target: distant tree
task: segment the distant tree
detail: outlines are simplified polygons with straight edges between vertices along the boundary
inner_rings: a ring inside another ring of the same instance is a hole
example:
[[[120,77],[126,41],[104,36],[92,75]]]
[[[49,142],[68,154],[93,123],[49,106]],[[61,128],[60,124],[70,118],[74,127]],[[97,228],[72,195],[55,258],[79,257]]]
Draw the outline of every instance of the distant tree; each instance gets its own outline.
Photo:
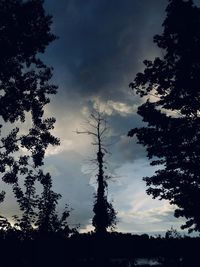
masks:
[[[170,0],[166,10],[167,16],[163,24],[164,30],[162,34],[154,36],[154,41],[161,50],[161,57],[156,57],[154,61],[144,60],[145,68],[144,73],[138,73],[134,81],[129,86],[143,99],[143,103],[138,109],[138,113],[146,124],[140,128],[134,128],[129,132],[129,136],[137,136],[140,144],[146,146],[151,165],[157,165],[161,167],[153,176],[144,178],[148,187],[147,192],[155,198],[166,199],[176,206],[175,217],[184,217],[188,220],[182,228],[189,228],[189,231],[200,231],[200,121],[200,33],[200,9],[193,4],[193,1],[174,0]]]
[[[166,231],[165,236],[166,239],[178,239],[182,238],[180,233],[175,229],[172,227],[170,229]]]
[[[92,145],[96,146],[97,148],[95,163],[97,164],[98,171],[97,178],[97,192],[93,209],[94,213],[94,217],[93,218],[92,223],[95,228],[96,233],[103,234],[107,232],[107,228],[111,228],[115,227],[116,223],[116,213],[112,205],[112,203],[108,202],[106,192],[108,184],[107,183],[107,179],[109,179],[109,176],[105,174],[105,154],[108,153],[105,142],[106,135],[108,130],[107,122],[103,114],[99,111],[94,110],[93,112],[85,123],[87,128],[82,131],[77,131],[77,134],[86,134],[92,136],[93,140]]]
[[[46,66],[39,57],[39,54],[43,53],[48,45],[56,38],[51,32],[51,25],[52,21],[51,16],[45,14],[42,0],[29,0],[25,1],[21,0],[0,0],[0,106],[0,171],[2,180],[7,183],[13,185],[13,190],[23,212],[21,223],[21,228],[26,229],[31,228],[37,196],[35,190],[35,183],[38,179],[39,169],[43,164],[43,160],[46,148],[50,145],[58,145],[60,141],[49,132],[54,126],[55,118],[44,118],[44,108],[50,101],[49,96],[56,93],[57,87],[50,82],[52,75],[52,68]],[[3,201],[5,191],[0,194],[0,201]],[[22,188],[22,181],[24,181],[24,191]]]
[[[28,174],[25,178],[24,185],[25,190],[23,190],[21,186],[20,187],[18,183],[13,185],[13,190],[19,204],[20,209],[22,213],[22,216],[14,215],[13,217],[15,220],[15,226],[16,228],[21,230],[24,234],[24,236],[31,236],[32,234],[33,228],[36,218],[36,213],[37,215],[36,209],[38,205],[38,201],[39,201],[38,197],[36,194],[36,188],[35,184],[38,179],[38,175],[37,174],[33,175],[29,171],[29,176]]]
[[[70,234],[75,233],[77,232],[77,228],[70,228],[68,224],[68,218],[70,215],[70,211],[66,205],[64,212],[59,216],[59,215],[56,209],[57,209],[58,200],[61,198],[61,195],[56,193],[52,190],[52,180],[50,175],[48,172],[45,176],[41,171],[40,176],[40,181],[43,186],[43,191],[39,200],[38,206],[39,210],[35,225],[38,227],[38,232],[43,236],[51,234],[56,234],[64,237],[68,237]]]
[[[23,192],[23,189],[19,187],[14,188],[15,193],[22,212],[22,216],[17,215],[13,216],[15,221],[14,226],[11,225],[7,219],[0,215],[0,227],[3,231],[8,229],[12,231],[13,235],[22,240],[27,239],[33,239],[37,236],[42,237],[58,236],[63,237],[69,237],[69,235],[77,233],[77,227],[70,228],[68,222],[68,218],[70,215],[71,210],[66,206],[63,212],[60,215],[57,210],[58,202],[61,197],[61,195],[53,191],[52,184],[52,179],[49,173],[44,174],[42,170],[39,170],[35,177],[26,177],[25,184],[25,192]],[[41,195],[36,195],[36,189],[35,182],[39,181],[42,186],[42,191]]]

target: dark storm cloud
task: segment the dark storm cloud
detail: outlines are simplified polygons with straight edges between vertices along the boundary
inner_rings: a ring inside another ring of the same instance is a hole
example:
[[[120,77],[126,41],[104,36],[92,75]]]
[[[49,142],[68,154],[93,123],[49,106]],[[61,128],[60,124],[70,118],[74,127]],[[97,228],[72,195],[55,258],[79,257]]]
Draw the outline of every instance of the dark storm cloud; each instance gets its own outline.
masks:
[[[72,134],[80,124],[83,118],[83,109],[88,110],[93,106],[95,97],[109,110],[108,117],[111,128],[111,155],[110,159],[111,170],[116,171],[119,181],[109,185],[110,193],[120,217],[119,229],[127,231],[147,231],[165,229],[171,226],[171,214],[160,208],[159,219],[157,213],[147,214],[156,205],[160,207],[158,203],[146,199],[145,184],[141,178],[154,172],[154,169],[150,168],[145,157],[146,153],[142,146],[136,146],[136,140],[127,138],[128,131],[132,128],[141,126],[141,119],[137,116],[135,107],[140,104],[140,100],[134,96],[128,86],[133,79],[136,73],[143,69],[143,59],[153,59],[159,52],[153,42],[153,36],[160,32],[167,0],[57,0],[46,0],[45,4],[48,12],[53,15],[53,31],[60,37],[48,49],[44,56],[46,62],[54,67],[54,79],[59,87],[58,93],[49,107],[49,113],[57,118],[56,132],[63,143],[72,142],[72,151],[67,151],[51,156],[47,159],[47,166],[54,174],[55,189],[63,195],[60,207],[64,207],[64,203],[69,203],[74,210],[71,217],[72,222],[80,223],[83,227],[88,225],[93,215],[92,208],[94,187],[89,186],[89,175],[84,174],[81,170],[83,162],[77,151],[85,155],[80,145],[86,143],[84,138],[79,144]],[[144,219],[151,217],[146,223]],[[162,221],[168,221],[162,225]],[[138,221],[134,222],[138,216]],[[133,212],[137,213],[135,217]]]
[[[112,135],[110,139],[108,139],[108,144],[112,144],[107,148],[110,150],[111,154],[111,158],[114,168],[127,162],[131,162],[134,163],[134,161],[141,158],[145,158],[147,154],[145,148],[141,145],[137,144],[137,140],[136,137],[131,138],[127,136],[128,131],[133,128],[136,127],[140,127],[142,123],[140,117],[136,114],[131,114],[128,116],[123,117],[118,115],[120,114],[116,114],[108,118],[108,122],[112,130]]]
[[[134,161],[143,158],[145,158],[146,154],[145,148],[138,144],[137,145],[137,140],[134,136],[134,138],[130,138],[126,136],[121,136],[119,141],[115,149],[116,151],[114,159],[115,159],[115,162],[117,162],[121,164],[124,162],[130,162],[134,163]]]
[[[142,61],[147,57],[151,57],[158,52],[152,42],[154,34],[158,33],[161,29],[162,20],[167,1],[165,0],[142,0],[138,1],[132,0],[127,0],[123,1],[119,0],[84,0],[61,0],[57,1],[49,0],[45,0],[46,8],[49,13],[53,15],[53,30],[60,38],[50,46],[45,55],[45,60],[54,67],[54,78],[59,87],[58,93],[54,101],[51,109],[57,118],[58,123],[62,119],[62,125],[70,125],[69,114],[76,113],[84,106],[89,106],[94,97],[99,97],[103,101],[111,100],[115,102],[122,102],[130,105],[135,104],[139,104],[139,100],[133,96],[128,86],[134,77],[135,73],[139,71],[143,66]],[[114,112],[110,118],[111,126],[114,136],[119,136],[112,141],[112,143],[121,142],[121,136],[126,135],[131,128],[141,125],[141,120],[132,113],[125,117],[121,113]],[[128,147],[125,143],[117,146],[115,150],[116,160],[123,161],[130,160],[137,153],[132,153],[134,148],[134,143]],[[137,156],[145,156],[143,152],[137,154]]]
[[[103,98],[115,100],[122,99],[128,95],[123,93],[128,91],[128,85],[134,74],[141,66],[142,57],[154,53],[154,49],[152,45],[152,36],[160,30],[161,19],[166,5],[166,0],[159,1],[155,0],[150,1],[146,0],[135,1],[131,0],[122,1],[120,0],[108,0],[94,1],[88,0],[84,1],[80,0],[67,0],[54,1],[46,0],[46,6],[48,11],[54,15],[54,30],[60,39],[55,42],[47,52],[48,61],[55,67],[56,78],[58,81],[65,80],[65,85],[63,88],[68,94],[70,90],[79,92],[81,96],[87,97],[94,95],[99,95]]]

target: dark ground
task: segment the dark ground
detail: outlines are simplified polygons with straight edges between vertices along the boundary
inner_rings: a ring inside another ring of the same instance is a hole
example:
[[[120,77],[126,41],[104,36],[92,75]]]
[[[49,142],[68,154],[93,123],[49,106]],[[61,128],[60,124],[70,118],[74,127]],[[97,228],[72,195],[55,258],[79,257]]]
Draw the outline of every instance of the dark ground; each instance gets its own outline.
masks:
[[[144,235],[139,236],[137,235],[113,233],[101,237],[91,234],[87,234],[75,235],[68,239],[54,236],[42,237],[38,237],[33,240],[24,240],[22,241],[13,237],[7,237],[0,240],[0,266],[7,267],[52,267],[59,266],[82,267],[128,267],[139,266],[133,263],[139,258],[146,259],[156,258],[159,265],[156,266],[173,267],[200,267],[199,253],[200,243],[200,238],[191,238],[187,237],[181,238],[163,238],[159,237],[155,238]],[[141,266],[151,266],[146,264],[140,265]]]

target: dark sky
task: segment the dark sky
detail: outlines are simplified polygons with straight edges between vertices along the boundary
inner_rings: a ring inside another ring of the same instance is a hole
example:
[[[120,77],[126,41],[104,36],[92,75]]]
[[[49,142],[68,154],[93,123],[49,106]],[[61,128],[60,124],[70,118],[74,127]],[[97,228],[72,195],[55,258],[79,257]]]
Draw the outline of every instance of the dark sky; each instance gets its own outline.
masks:
[[[113,201],[113,205],[117,211],[119,221],[117,230],[125,232],[154,232],[165,231],[173,226],[178,228],[181,222],[173,217],[173,208],[165,201],[152,200],[145,192],[145,185],[141,177],[153,174],[156,168],[150,167],[143,148],[136,144],[135,140],[127,138],[127,132],[135,126],[141,125],[141,120],[136,114],[137,107],[140,101],[131,91],[128,85],[134,78],[135,74],[143,69],[143,59],[152,59],[160,53],[152,41],[155,34],[161,33],[162,29],[161,25],[165,16],[166,0],[49,0],[45,0],[45,7],[47,12],[53,15],[52,31],[60,38],[49,46],[44,56],[45,62],[54,67],[54,81],[59,87],[58,93],[52,100],[46,111],[47,115],[57,117],[55,133],[61,140],[61,146],[57,148],[52,148],[48,150],[46,161],[46,169],[52,172],[56,191],[63,195],[60,210],[66,202],[74,209],[71,218],[71,223],[80,223],[82,231],[91,229],[93,194],[95,189],[94,174],[89,172],[87,158],[92,155],[91,139],[86,136],[77,136],[74,131],[79,128],[81,123],[97,103],[104,110],[111,127],[110,138],[113,143],[111,150],[112,154],[109,158],[110,167],[116,178],[109,183],[109,196]]]

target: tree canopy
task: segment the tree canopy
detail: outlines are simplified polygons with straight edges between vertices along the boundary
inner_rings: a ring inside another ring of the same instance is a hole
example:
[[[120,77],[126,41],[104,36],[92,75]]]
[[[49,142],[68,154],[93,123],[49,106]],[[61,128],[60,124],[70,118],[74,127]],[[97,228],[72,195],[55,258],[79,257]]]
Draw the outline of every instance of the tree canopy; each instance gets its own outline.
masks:
[[[51,83],[52,73],[52,68],[45,65],[40,55],[45,52],[46,47],[57,37],[51,32],[52,17],[46,14],[42,0],[30,0],[26,1],[20,0],[0,0],[0,56],[1,60],[0,65],[0,171],[2,180],[7,183],[12,185],[15,196],[23,213],[19,226],[24,230],[30,229],[35,218],[39,200],[36,191],[35,183],[40,182],[46,192],[44,180],[49,185],[51,185],[51,179],[49,174],[45,174],[40,167],[43,165],[43,160],[46,148],[50,145],[59,145],[59,140],[51,134],[51,130],[54,128],[55,118],[47,118],[44,113],[46,105],[50,102],[50,96],[56,93],[58,87]],[[1,192],[0,200],[3,201],[5,192]],[[56,197],[51,201],[56,202]]]
[[[148,187],[147,192],[155,198],[166,199],[176,206],[175,217],[186,217],[187,223],[181,227],[196,231],[200,231],[200,120],[200,49],[200,8],[194,5],[193,1],[173,0],[169,0],[166,11],[167,15],[163,25],[163,34],[154,36],[154,41],[161,51],[161,57],[156,57],[153,61],[147,60],[144,61],[145,68],[143,72],[137,74],[135,80],[129,85],[142,99],[143,104],[138,109],[138,113],[143,119],[145,123],[144,127],[131,129],[129,136],[136,135],[139,143],[146,147],[149,159],[151,159],[151,165],[156,165],[160,166],[153,176],[144,178]]]

